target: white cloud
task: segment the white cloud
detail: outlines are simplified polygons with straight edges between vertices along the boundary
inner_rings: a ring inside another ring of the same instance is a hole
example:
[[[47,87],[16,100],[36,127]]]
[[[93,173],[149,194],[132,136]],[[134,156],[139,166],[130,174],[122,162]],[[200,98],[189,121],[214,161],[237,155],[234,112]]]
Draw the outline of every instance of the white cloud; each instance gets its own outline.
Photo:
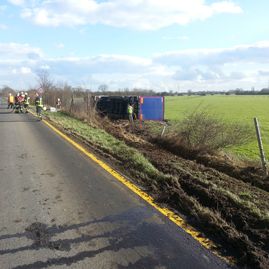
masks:
[[[32,73],[32,72],[31,68],[27,67],[21,67],[20,70],[21,74],[28,74]]]
[[[150,59],[129,56],[123,55],[97,55],[99,56],[79,58],[81,57],[72,57],[50,58],[44,59],[45,63],[51,67],[51,69],[59,74],[65,75],[80,76],[84,74],[122,74],[139,74],[145,72],[149,72],[153,67]]]
[[[39,67],[41,70],[47,70],[47,72],[50,68],[50,66],[46,64],[42,65]]]
[[[110,0],[99,2],[92,0],[57,0],[53,1],[38,1],[34,4],[26,4],[22,12],[22,17],[30,20],[39,25],[48,26],[58,26],[62,25],[71,26],[91,24],[101,24],[119,27],[123,27],[141,30],[153,30],[173,25],[184,25],[199,20],[204,20],[216,14],[223,13],[241,13],[242,9],[236,4],[231,1],[220,1],[212,4],[208,4],[203,0],[138,0]],[[15,2],[22,2],[18,0],[11,0]]]
[[[173,36],[175,37],[171,36],[163,36],[162,39],[165,40],[169,40],[169,41],[173,40],[184,41],[188,41],[189,39],[189,37],[187,36]]]
[[[163,64],[173,66],[183,65],[184,66],[204,65],[208,66],[221,65],[228,63],[249,63],[254,62],[265,63],[269,63],[269,42],[265,41],[250,45],[243,45],[230,48],[208,49],[193,49],[169,52],[154,56],[154,61],[160,64]]]
[[[33,61],[38,59],[42,57],[43,53],[41,49],[32,47],[28,44],[10,43],[0,43],[0,61],[10,60],[19,62],[20,61],[26,60],[30,61],[31,60]]]
[[[8,29],[8,26],[4,24],[0,24],[0,30],[4,30]]]
[[[20,75],[27,75],[32,73],[32,72],[31,68],[23,66],[19,68],[15,68],[11,70],[12,75],[13,74]]]
[[[72,85],[76,86],[80,85],[94,87],[104,83],[108,84],[110,89],[139,87],[144,88],[153,88],[157,90],[186,90],[190,89],[197,90],[201,89],[206,90],[225,90],[240,87],[249,89],[252,85],[258,89],[267,86],[269,70],[269,42],[265,41],[249,45],[243,45],[231,48],[215,49],[201,49],[185,50],[174,52],[169,52],[153,56],[151,58],[128,56],[130,55],[99,55],[91,57],[48,57],[38,48],[32,47],[28,44],[6,43],[0,43],[0,85],[5,84],[16,87],[21,84],[24,87],[35,84],[36,80],[35,74],[38,70],[43,69],[48,70],[52,77],[56,80],[66,81]]]
[[[259,70],[258,72],[260,76],[262,76],[269,77],[269,69],[265,70]]]
[[[7,1],[14,5],[20,6],[24,4],[26,2],[23,0],[9,0]]]
[[[269,69],[269,42],[265,41],[250,45],[243,45],[230,48],[214,49],[196,49],[176,51],[155,55],[152,60],[154,64],[162,65],[174,71],[172,77],[174,81],[189,87],[195,87],[198,89],[225,89],[241,87],[244,88],[248,88],[254,84],[258,87],[266,87],[266,81],[265,77],[266,71],[260,71]]]
[[[56,43],[56,48],[61,49],[62,49],[66,46],[62,43],[58,43],[57,45]]]

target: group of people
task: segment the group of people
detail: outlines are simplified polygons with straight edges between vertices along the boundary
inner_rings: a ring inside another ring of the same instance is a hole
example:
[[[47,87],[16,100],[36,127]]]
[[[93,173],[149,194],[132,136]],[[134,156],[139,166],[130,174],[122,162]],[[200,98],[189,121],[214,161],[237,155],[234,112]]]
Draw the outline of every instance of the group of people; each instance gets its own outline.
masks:
[[[25,111],[25,113],[28,113],[28,110],[30,102],[30,97],[29,97],[27,92],[19,92],[21,93],[17,93],[14,97],[11,93],[9,93],[8,100],[8,108],[9,108],[13,109],[16,113],[23,112],[23,107]]]
[[[24,109],[24,113],[28,113],[28,111],[30,103],[30,97],[27,92],[23,92],[23,91],[18,93],[14,96],[10,93],[9,92],[8,101],[8,109],[10,108],[17,113],[21,112],[22,114]],[[43,108],[42,96],[38,93],[36,93],[35,101],[36,111],[38,117],[41,117],[42,108]]]

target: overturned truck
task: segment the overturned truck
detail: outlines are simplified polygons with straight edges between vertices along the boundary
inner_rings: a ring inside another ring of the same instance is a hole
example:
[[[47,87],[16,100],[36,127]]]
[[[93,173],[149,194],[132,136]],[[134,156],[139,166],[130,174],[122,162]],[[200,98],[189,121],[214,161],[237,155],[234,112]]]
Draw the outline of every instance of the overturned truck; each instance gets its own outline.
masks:
[[[99,96],[96,101],[96,108],[99,113],[112,119],[128,119],[128,115],[127,108],[130,103],[134,109],[134,118],[141,120],[147,120],[164,121],[164,97],[160,96]]]

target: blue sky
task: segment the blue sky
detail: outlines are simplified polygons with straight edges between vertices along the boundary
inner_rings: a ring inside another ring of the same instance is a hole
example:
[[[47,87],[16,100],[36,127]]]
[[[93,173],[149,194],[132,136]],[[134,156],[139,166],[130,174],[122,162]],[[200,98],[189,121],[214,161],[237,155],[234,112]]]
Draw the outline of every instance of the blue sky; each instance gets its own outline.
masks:
[[[46,70],[55,82],[96,89],[102,84],[107,84],[110,90],[128,87],[152,88],[159,91],[166,90],[227,90],[239,87],[247,89],[254,87],[258,89],[268,86],[269,76],[269,23],[268,19],[269,1],[265,0],[221,0],[217,1],[207,0],[107,0],[100,1],[91,0],[0,0],[0,87],[8,85],[17,89],[32,87],[37,83],[36,74],[42,70]]]

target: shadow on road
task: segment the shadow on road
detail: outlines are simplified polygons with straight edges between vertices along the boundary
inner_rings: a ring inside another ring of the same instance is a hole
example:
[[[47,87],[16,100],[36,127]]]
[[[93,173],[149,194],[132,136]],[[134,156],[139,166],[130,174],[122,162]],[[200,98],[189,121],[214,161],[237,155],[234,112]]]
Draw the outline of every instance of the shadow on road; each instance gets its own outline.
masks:
[[[150,252],[141,256],[133,263],[126,266],[118,264],[118,268],[153,268],[164,263],[169,268],[175,268],[178,263],[173,244],[165,244],[160,248],[160,238],[167,237],[160,225],[150,221],[142,221],[152,217],[142,208],[138,207],[130,210],[119,215],[113,215],[98,220],[94,220],[82,223],[66,226],[49,226],[39,223],[35,223],[26,228],[25,232],[21,233],[0,236],[0,240],[25,237],[34,241],[31,245],[25,246],[18,248],[0,250],[0,255],[17,253],[22,251],[37,250],[43,248],[47,248],[67,252],[71,250],[74,244],[87,243],[92,242],[91,246],[92,250],[79,251],[76,255],[53,258],[49,258],[45,261],[36,261],[32,263],[13,267],[13,269],[39,269],[54,265],[65,265],[69,266],[82,260],[96,256],[107,251],[116,253],[122,250],[128,251],[131,255],[135,252],[134,248],[150,246],[151,250]],[[78,232],[80,228],[87,228],[88,226],[90,229],[80,231],[80,236],[73,238],[59,239],[55,241],[51,240],[53,236],[56,236],[70,230],[74,230]],[[104,225],[108,224],[109,231],[98,233],[95,230],[96,225],[100,224]],[[95,244],[94,240],[105,239],[103,246],[97,249]],[[152,236],[153,230],[156,235]],[[152,246],[159,246],[158,249]],[[121,261],[124,257],[119,257]]]

